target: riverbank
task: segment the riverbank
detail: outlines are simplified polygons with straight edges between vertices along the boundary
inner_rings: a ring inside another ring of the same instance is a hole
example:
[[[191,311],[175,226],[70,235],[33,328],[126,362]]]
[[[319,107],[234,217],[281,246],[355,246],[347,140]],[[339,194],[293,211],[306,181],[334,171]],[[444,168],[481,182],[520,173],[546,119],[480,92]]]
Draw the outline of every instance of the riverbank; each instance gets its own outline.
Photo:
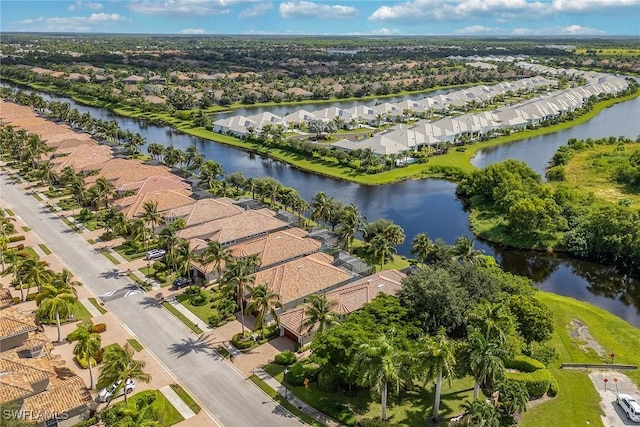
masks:
[[[640,96],[640,90],[633,94],[596,103],[590,111],[576,119],[547,127],[519,132],[466,146],[453,148],[447,154],[430,157],[428,163],[417,163],[375,174],[366,174],[349,167],[341,166],[335,159],[331,159],[305,155],[282,148],[266,148],[259,142],[251,142],[209,131],[201,127],[195,127],[190,120],[184,120],[165,113],[151,113],[129,106],[117,105],[64,92],[50,85],[34,84],[18,81],[16,83],[47,92],[60,93],[79,103],[106,109],[122,116],[168,125],[180,132],[229,146],[286,163],[297,169],[328,177],[365,185],[383,185],[411,179],[436,178],[456,179],[476,169],[470,162],[479,150],[528,138],[554,133],[584,123],[592,118],[605,108]],[[278,104],[279,105],[305,105],[301,103]],[[363,101],[369,98],[355,98]],[[438,89],[434,88],[424,92],[428,92]],[[336,100],[327,100],[328,103]]]

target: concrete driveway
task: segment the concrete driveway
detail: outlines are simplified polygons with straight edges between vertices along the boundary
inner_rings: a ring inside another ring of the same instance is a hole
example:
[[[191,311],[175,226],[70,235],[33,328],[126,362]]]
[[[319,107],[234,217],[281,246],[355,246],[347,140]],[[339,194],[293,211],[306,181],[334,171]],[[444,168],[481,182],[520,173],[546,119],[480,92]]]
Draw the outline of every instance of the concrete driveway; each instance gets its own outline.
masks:
[[[145,293],[125,293],[121,297],[105,303],[107,307],[171,374],[186,387],[201,405],[221,426],[299,426],[302,422],[268,397],[209,347],[204,341],[157,304],[154,298]],[[10,180],[5,172],[0,177],[0,193],[5,204],[30,225],[34,232],[87,287],[95,296],[129,288],[132,281],[120,275],[111,274],[114,265],[82,238],[62,222],[59,217]]]
[[[638,426],[640,424],[629,420],[624,412],[616,402],[616,394],[623,393],[633,396],[637,399],[640,399],[640,394],[635,384],[625,375],[619,372],[607,371],[590,373],[589,376],[602,399],[600,403],[605,415],[601,418],[605,427]],[[607,379],[605,391],[605,378]]]

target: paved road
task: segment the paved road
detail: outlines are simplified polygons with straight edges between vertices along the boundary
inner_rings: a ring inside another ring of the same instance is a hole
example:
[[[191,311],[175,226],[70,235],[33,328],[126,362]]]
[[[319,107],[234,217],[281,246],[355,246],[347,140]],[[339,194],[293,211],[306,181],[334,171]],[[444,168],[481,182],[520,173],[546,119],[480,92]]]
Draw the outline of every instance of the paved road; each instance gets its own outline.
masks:
[[[197,399],[216,420],[222,426],[299,426],[303,423],[269,398],[214,352],[192,332],[159,305],[145,293],[128,293],[131,283],[129,279],[113,273],[113,265],[102,255],[98,253],[80,236],[71,230],[54,214],[19,187],[11,182],[5,173],[0,173],[0,196],[5,204],[23,219],[39,237],[95,295],[106,295],[115,290],[114,298],[104,297],[106,305],[133,333]]]

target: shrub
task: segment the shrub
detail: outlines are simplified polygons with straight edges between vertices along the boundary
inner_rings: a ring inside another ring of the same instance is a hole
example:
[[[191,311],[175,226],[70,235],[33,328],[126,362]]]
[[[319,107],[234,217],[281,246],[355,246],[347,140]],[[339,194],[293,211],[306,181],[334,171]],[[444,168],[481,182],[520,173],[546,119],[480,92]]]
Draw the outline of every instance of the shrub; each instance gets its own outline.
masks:
[[[107,328],[106,324],[102,323],[100,323],[94,325],[91,330],[91,333],[100,333],[105,332]]]
[[[205,292],[200,292],[189,299],[189,303],[194,306],[202,306],[208,303],[209,299]]]
[[[222,315],[219,313],[217,312],[208,317],[208,324],[211,326],[217,326],[223,319]]]
[[[96,364],[98,364],[102,363],[105,349],[103,348],[101,348],[101,349],[93,354],[93,358],[96,362]]]
[[[560,357],[554,347],[547,346],[543,346],[534,350],[533,350],[529,356],[541,362],[547,367],[552,361],[556,360]]]
[[[331,370],[323,369],[318,375],[318,386],[321,391],[329,393],[333,393],[337,390],[341,383],[341,379],[340,375],[336,372]]]
[[[237,333],[239,334],[235,334],[232,338],[232,342],[234,346],[240,350],[248,349],[254,346],[254,341],[250,338],[249,338],[242,336],[242,333]]]
[[[95,416],[79,422],[73,425],[72,427],[90,427],[96,425],[98,422],[98,418]]]
[[[40,294],[36,293],[31,293],[26,296],[26,301],[31,301],[35,300],[38,296]]]
[[[291,365],[296,362],[297,359],[296,354],[289,350],[287,350],[282,352],[275,356],[275,363],[282,365],[287,366]]]
[[[9,237],[8,242],[11,243],[21,241],[23,241],[27,238],[23,235],[15,235],[17,236],[13,236]]]
[[[226,318],[234,315],[237,308],[237,304],[236,304],[235,300],[229,298],[225,298],[217,301],[215,306],[222,317]]]
[[[16,247],[17,250],[20,251],[24,250],[25,246],[25,245],[21,243],[22,244],[18,244]],[[18,255],[23,258],[27,258],[28,256],[29,255],[24,252],[19,252]]]
[[[524,383],[529,394],[530,398],[534,399],[542,397],[546,393],[550,386],[551,380],[551,373],[546,369],[539,369],[533,372],[526,372],[518,373],[508,372],[505,374],[506,378],[519,382]]]
[[[305,376],[305,367],[299,361],[290,366],[288,373],[286,375],[286,379],[287,383],[296,386],[300,386],[304,384]]]
[[[88,363],[86,358],[82,357],[75,356],[75,359],[78,365],[83,369],[88,369]],[[93,357],[92,360],[92,367],[96,366],[97,363]]]
[[[19,297],[13,297],[12,300],[13,304],[19,304],[21,301]]]
[[[527,356],[523,355],[518,355],[512,359],[505,362],[505,367],[511,369],[515,369],[522,372],[532,372],[540,369],[544,369],[545,365],[541,362],[537,360]]]
[[[546,176],[549,181],[566,181],[566,173],[564,167],[559,165],[560,166],[555,166],[548,169],[546,173]]]
[[[118,236],[113,232],[111,231],[105,231],[100,237],[100,239],[104,241],[108,241],[113,240],[113,239]]]
[[[167,266],[163,262],[157,261],[150,266],[157,272],[161,272],[166,270]]]
[[[559,391],[559,387],[557,381],[553,375],[551,375],[551,380],[549,388],[547,392],[548,396],[551,397],[555,397],[558,395]]]

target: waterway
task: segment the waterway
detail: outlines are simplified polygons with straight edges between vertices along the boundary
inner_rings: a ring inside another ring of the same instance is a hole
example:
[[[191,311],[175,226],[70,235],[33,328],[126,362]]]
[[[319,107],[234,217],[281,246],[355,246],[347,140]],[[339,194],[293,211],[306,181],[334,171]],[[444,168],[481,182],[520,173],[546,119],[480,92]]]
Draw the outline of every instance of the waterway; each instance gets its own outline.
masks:
[[[37,92],[46,99],[69,103],[81,112],[89,112],[93,117],[105,120],[116,120],[122,129],[140,133],[148,143],[158,143],[183,149],[193,145],[208,159],[212,159],[221,164],[225,173],[240,171],[247,177],[272,176],[284,185],[295,188],[309,202],[319,190],[348,204],[354,203],[369,222],[380,217],[391,219],[405,230],[407,241],[397,249],[399,254],[410,255],[410,241],[417,233],[426,232],[433,239],[439,238],[450,244],[459,236],[472,236],[469,227],[468,215],[455,195],[455,184],[444,180],[435,179],[413,180],[381,186],[366,186],[347,182],[302,171],[277,161],[250,155],[235,148],[177,132],[170,128],[116,115],[105,109],[81,105],[68,98]],[[586,301],[602,308],[640,327],[640,281],[629,278],[611,268],[554,254],[506,249],[477,241],[475,247],[495,256],[505,270],[530,277],[540,289]],[[479,167],[511,157],[523,160],[541,173],[557,148],[573,137],[580,139],[622,135],[635,138],[640,132],[640,97],[630,101],[615,105],[603,111],[593,119],[569,130],[516,142],[480,153],[473,161]],[[340,101],[318,107],[345,106]],[[310,111],[312,106],[303,106]]]

